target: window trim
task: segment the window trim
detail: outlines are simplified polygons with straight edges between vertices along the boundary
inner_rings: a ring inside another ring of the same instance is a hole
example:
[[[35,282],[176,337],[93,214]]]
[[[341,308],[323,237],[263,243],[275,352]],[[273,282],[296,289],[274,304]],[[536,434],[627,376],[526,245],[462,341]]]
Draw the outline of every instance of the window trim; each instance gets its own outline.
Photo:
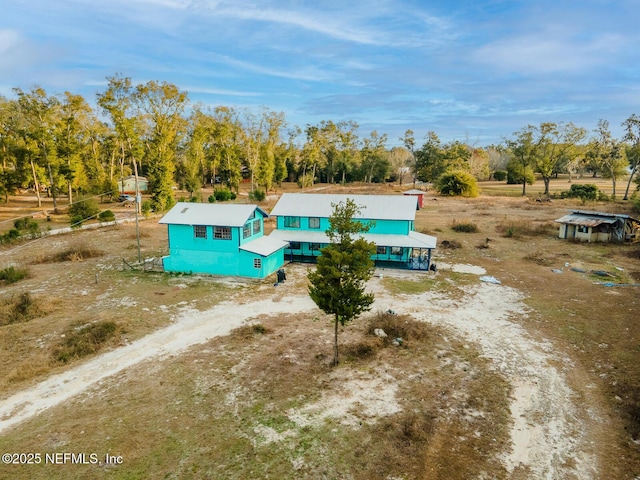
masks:
[[[285,216],[284,219],[284,227],[287,228],[300,228],[300,217],[298,216]]]
[[[308,219],[309,229],[320,229],[320,217],[309,217]],[[317,221],[317,226],[312,226],[312,220],[315,221]]]
[[[256,269],[261,269],[262,267],[262,259],[260,258],[254,258],[253,261],[253,267]]]
[[[232,236],[231,227],[225,226],[213,226],[213,239],[216,240],[231,240]]]
[[[207,239],[208,236],[207,227],[206,225],[193,225],[193,230],[194,238],[197,239]]]
[[[251,222],[247,222],[243,227],[243,239],[249,238],[252,234]]]

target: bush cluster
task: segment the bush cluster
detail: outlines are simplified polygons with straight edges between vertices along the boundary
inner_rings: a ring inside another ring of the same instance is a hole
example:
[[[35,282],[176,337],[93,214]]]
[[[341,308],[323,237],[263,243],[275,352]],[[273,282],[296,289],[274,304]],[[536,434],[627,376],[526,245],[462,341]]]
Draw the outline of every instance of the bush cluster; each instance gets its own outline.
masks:
[[[504,170],[497,170],[493,172],[493,178],[497,181],[504,181],[508,178],[507,177],[508,172]]]
[[[16,299],[12,296],[9,300],[5,301],[0,307],[0,325],[4,325],[27,321],[38,316],[40,312],[40,309],[37,301],[33,298],[29,292],[22,292]]]
[[[211,204],[215,201],[226,201],[235,200],[237,197],[235,193],[227,188],[216,188],[213,193],[213,200],[211,196],[208,199]]]
[[[461,170],[453,170],[447,172],[437,179],[436,186],[440,194],[452,196],[477,197],[479,193],[479,189],[476,178],[468,172]]]
[[[0,270],[0,285],[14,283],[23,279],[27,277],[28,273],[26,269],[17,269],[12,266],[5,268]]]
[[[257,189],[255,189],[249,192],[249,198],[250,200],[259,202],[264,201],[266,197],[266,193],[264,191]]]
[[[598,189],[597,185],[593,184],[572,184],[568,191],[563,191],[559,194],[560,198],[579,198],[584,201],[590,200],[594,201],[601,200],[607,200],[608,198],[605,193]]]
[[[463,222],[459,222],[454,220],[451,227],[454,231],[462,233],[478,233],[479,229],[476,223],[469,221]]]
[[[112,321],[102,321],[85,326],[66,335],[64,341],[59,344],[54,351],[54,357],[58,362],[66,363],[75,358],[80,358],[94,353],[101,349],[103,346],[118,334],[118,327],[116,323]]]
[[[12,243],[20,238],[20,237],[25,236],[32,238],[39,236],[40,232],[40,228],[38,223],[30,217],[26,217],[18,219],[14,223],[14,227],[0,236],[0,244],[7,244]]]
[[[80,227],[84,221],[94,218],[98,215],[100,211],[98,203],[94,198],[88,198],[77,201],[69,207],[69,213],[71,225],[73,227]]]

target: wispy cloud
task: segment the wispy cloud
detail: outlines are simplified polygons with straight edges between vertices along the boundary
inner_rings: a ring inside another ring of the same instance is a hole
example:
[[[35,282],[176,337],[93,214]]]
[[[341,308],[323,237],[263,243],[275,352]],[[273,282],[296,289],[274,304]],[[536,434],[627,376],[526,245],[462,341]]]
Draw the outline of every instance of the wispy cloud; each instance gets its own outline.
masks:
[[[478,48],[473,55],[474,60],[480,63],[488,64],[501,71],[520,74],[544,74],[564,72],[569,73],[580,73],[606,64],[611,61],[611,57],[619,52],[624,45],[624,40],[620,35],[606,34],[590,39],[585,39],[578,36],[571,37],[555,30],[547,30],[534,33],[501,39]]]

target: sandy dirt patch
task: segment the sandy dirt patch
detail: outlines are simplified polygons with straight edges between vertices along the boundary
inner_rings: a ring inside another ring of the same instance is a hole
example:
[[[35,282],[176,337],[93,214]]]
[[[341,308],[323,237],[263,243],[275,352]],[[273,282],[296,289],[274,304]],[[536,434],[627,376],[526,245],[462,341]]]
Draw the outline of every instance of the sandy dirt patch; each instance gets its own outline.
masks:
[[[375,310],[393,310],[443,327],[453,335],[477,346],[512,386],[512,448],[504,453],[502,460],[508,471],[523,470],[530,478],[543,479],[569,478],[588,479],[597,477],[596,461],[587,449],[589,439],[583,437],[583,430],[562,366],[571,367],[571,362],[554,352],[550,343],[532,338],[516,321],[528,312],[520,292],[504,285],[476,284],[464,286],[464,296],[452,298],[441,292],[430,292],[413,295],[390,295],[382,285],[382,275],[415,280],[425,279],[434,274],[386,270],[371,280],[370,287],[376,294]],[[289,314],[315,310],[315,305],[307,295],[293,295],[289,289],[271,287],[262,291],[258,300],[242,298],[242,294],[204,312],[189,310],[180,314],[171,325],[130,344],[99,356],[63,374],[56,375],[32,388],[5,399],[0,407],[0,432],[67,400],[127,368],[145,360],[179,354],[191,346],[228,333],[249,319],[260,315]],[[328,393],[319,401],[302,409],[289,412],[291,420],[300,425],[330,416],[351,424],[351,412],[368,404],[368,416],[385,415],[397,411],[394,382],[383,374],[377,379],[361,379],[355,376],[338,383],[345,388]],[[294,282],[303,278],[309,266],[288,266],[288,274]],[[485,270],[464,264],[451,270],[473,274],[483,274]],[[277,440],[273,432],[261,430],[256,432],[265,442]],[[378,403],[369,403],[375,397]]]

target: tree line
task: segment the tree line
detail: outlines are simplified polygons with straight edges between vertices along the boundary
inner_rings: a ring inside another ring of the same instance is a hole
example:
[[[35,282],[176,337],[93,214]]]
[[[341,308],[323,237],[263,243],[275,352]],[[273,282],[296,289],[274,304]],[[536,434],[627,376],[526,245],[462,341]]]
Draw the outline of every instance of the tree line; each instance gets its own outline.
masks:
[[[54,208],[62,201],[71,203],[77,195],[118,195],[118,181],[131,174],[147,177],[153,210],[162,211],[173,205],[173,189],[176,185],[193,195],[206,186],[222,186],[237,192],[242,181],[250,182],[252,191],[267,191],[284,181],[297,182],[302,188],[317,183],[436,181],[446,173],[460,170],[482,181],[505,171],[508,182],[523,184],[523,195],[537,172],[542,177],[547,194],[550,179],[559,173],[578,175],[586,172],[612,179],[615,193],[616,182],[630,166],[633,178],[637,170],[640,154],[640,118],[633,114],[624,123],[626,135],[620,139],[612,138],[607,121],[601,120],[590,137],[585,129],[570,124],[546,123],[525,127],[497,146],[477,147],[458,141],[442,144],[435,132],[427,132],[422,146],[418,146],[413,131],[407,130],[401,140],[402,146],[387,148],[388,136],[374,131],[362,139],[358,134],[359,125],[353,121],[334,122],[330,120],[303,127],[288,125],[284,113],[262,108],[258,111],[221,106],[213,107],[190,103],[187,93],[171,83],[152,81],[136,85],[127,77],[116,75],[108,78],[106,89],[96,94],[96,110],[82,96],[66,92],[61,95],[50,95],[39,86],[27,91],[14,87],[15,99],[0,97],[0,193],[5,200],[19,189],[32,188],[40,202],[44,192],[53,198]],[[624,195],[627,199],[631,182],[630,178]]]

